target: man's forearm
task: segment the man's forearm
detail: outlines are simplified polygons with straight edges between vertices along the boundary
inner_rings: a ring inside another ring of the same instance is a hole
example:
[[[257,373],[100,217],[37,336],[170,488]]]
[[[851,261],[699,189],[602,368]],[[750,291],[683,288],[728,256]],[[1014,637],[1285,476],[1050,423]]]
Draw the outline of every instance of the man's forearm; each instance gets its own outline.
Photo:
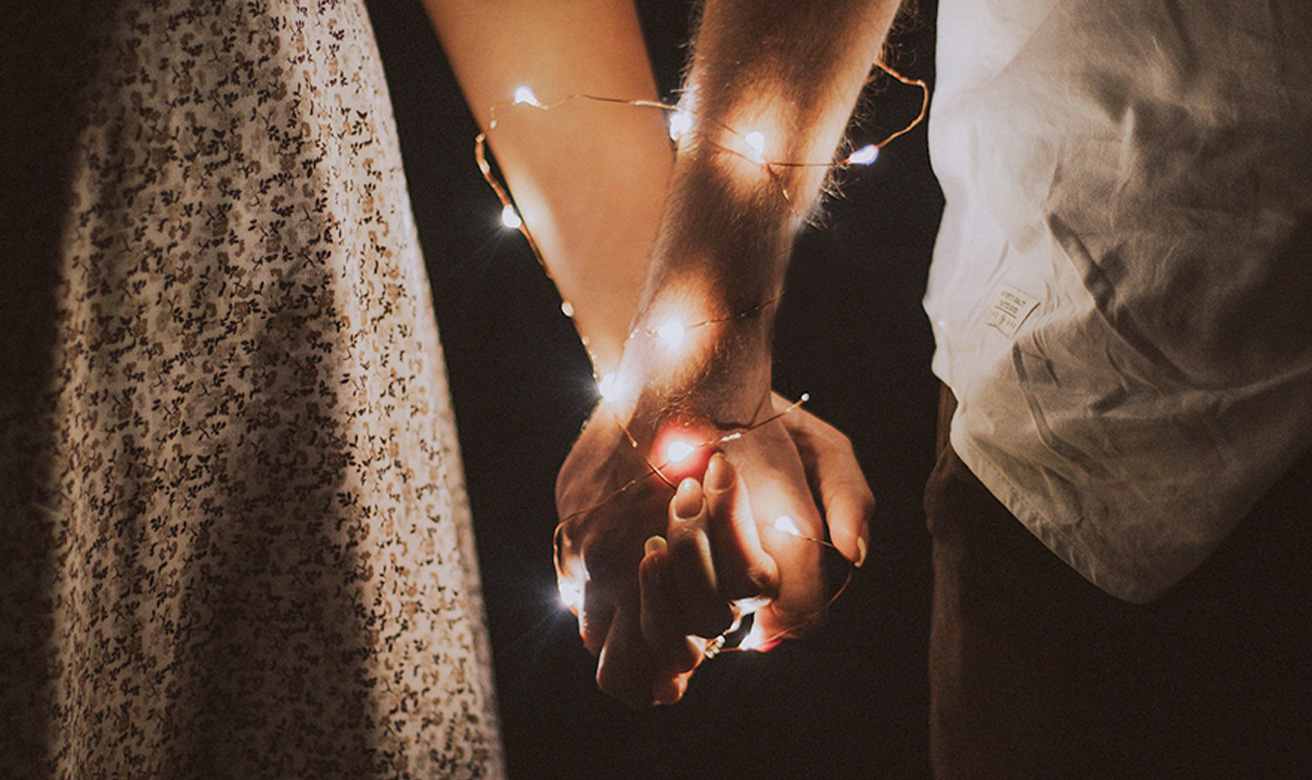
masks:
[[[788,247],[801,220],[814,203],[826,173],[825,167],[789,167],[788,163],[823,163],[831,159],[899,4],[898,0],[707,0],[683,103],[692,111],[693,127],[679,151],[673,195],[662,232],[657,276],[706,254],[707,244],[717,254],[701,269],[711,283],[729,288],[714,294],[727,300],[758,283],[757,297],[767,298],[779,291],[787,256],[778,250]],[[781,163],[767,169],[759,160]],[[713,223],[713,233],[700,229]]]
[[[667,206],[637,320],[638,332],[655,332],[672,319],[692,324],[709,320],[727,320],[698,330],[682,354],[674,358],[655,343],[631,345],[626,370],[659,378],[671,397],[705,396],[688,411],[714,417],[751,413],[739,403],[721,401],[745,388],[758,397],[769,391],[769,363],[774,307],[768,303],[780,295],[790,247],[804,216],[814,205],[827,171],[825,166],[793,166],[788,163],[823,163],[832,159],[848,119],[898,8],[898,0],[707,0],[683,102],[694,122],[680,143]]]

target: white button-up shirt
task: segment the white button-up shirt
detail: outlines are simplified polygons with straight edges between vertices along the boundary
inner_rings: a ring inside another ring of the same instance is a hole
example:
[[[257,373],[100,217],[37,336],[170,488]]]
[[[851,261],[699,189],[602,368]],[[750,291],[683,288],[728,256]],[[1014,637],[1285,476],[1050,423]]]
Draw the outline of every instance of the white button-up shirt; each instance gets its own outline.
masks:
[[[1312,3],[1265,0],[941,0],[937,83],[930,129],[931,159],[947,200],[924,303],[938,342],[933,368],[959,399],[951,443],[977,476],[1049,548],[1097,586],[1126,600],[1154,599],[1199,564],[1288,466],[1312,444]]]

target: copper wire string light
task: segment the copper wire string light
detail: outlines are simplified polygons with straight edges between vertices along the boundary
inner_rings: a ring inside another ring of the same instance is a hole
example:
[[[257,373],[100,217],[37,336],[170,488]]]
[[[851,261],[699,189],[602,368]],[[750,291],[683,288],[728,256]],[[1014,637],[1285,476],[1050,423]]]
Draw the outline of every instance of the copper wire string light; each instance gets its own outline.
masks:
[[[614,410],[614,403],[627,391],[618,372],[597,376],[597,360],[585,337],[580,337],[594,367],[593,377],[603,404],[611,408],[612,418],[648,469],[587,507],[561,518],[554,535],[556,568],[562,601],[575,613],[582,608],[583,587],[566,576],[561,563],[561,536],[565,522],[595,511],[653,476],[673,492],[678,484],[665,473],[670,466],[684,461],[699,451],[709,451],[741,438],[788,415],[810,399],[808,394],[757,423],[724,427],[709,420],[718,434],[698,441],[676,438],[669,441],[659,463],[649,456]],[[542,103],[528,86],[516,88],[512,101],[491,106],[487,130],[475,136],[474,158],[483,177],[500,202],[502,225],[523,235],[540,267],[551,278],[550,270],[537,243],[506,188],[494,174],[487,157],[488,134],[497,128],[499,111],[520,106],[547,112],[579,100],[667,112],[670,138],[675,144],[691,129],[696,112],[686,107],[650,100],[636,100],[576,93],[549,104]],[[716,120],[703,117],[740,143],[751,153],[710,142],[719,151],[763,168],[794,215],[801,218],[778,170],[793,168],[841,168],[875,163],[883,147],[917,127],[927,115],[930,88],[923,80],[905,77],[881,61],[873,63],[876,69],[905,85],[920,88],[922,95],[920,110],[910,123],[878,142],[859,147],[837,162],[794,162],[769,160],[765,155],[767,138],[758,130],[743,133]],[[739,312],[689,323],[672,316],[653,328],[636,328],[626,336],[626,342],[638,337],[658,339],[670,349],[678,351],[690,332],[710,325],[748,319],[781,300],[781,295]],[[761,637],[757,623],[737,647],[725,647],[726,637],[739,629],[738,623],[708,644],[703,653],[709,658],[723,652],[738,650],[766,650],[817,621],[846,589],[852,580],[854,564],[849,563],[846,578],[824,606],[792,626],[769,637]],[[830,540],[803,535],[792,517],[781,516],[772,523],[758,522],[802,541],[837,550]],[[569,301],[562,301],[561,312],[572,319],[575,309]],[[737,611],[740,617],[751,614],[761,603]]]

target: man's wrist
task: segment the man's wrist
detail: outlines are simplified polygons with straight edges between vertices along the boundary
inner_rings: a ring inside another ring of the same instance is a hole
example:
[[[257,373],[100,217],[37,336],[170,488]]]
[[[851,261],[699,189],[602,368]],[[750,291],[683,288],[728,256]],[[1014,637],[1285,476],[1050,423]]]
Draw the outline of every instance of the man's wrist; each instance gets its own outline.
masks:
[[[612,394],[606,402],[621,419],[630,421],[635,439],[649,438],[672,421],[704,431],[710,439],[712,432],[748,426],[754,422],[770,392],[771,374],[770,327],[764,311],[752,312],[746,316],[710,317],[697,321],[658,308],[659,316],[639,320],[626,349],[620,369],[607,385]]]
[[[781,292],[790,248],[802,221],[791,209],[778,183],[754,163],[748,166],[751,176],[737,166],[742,160],[697,141],[687,149],[681,148],[671,180],[671,192],[659,231],[640,311],[648,310],[661,299],[674,296],[695,297],[702,308],[727,314],[753,308],[761,302],[775,298]]]

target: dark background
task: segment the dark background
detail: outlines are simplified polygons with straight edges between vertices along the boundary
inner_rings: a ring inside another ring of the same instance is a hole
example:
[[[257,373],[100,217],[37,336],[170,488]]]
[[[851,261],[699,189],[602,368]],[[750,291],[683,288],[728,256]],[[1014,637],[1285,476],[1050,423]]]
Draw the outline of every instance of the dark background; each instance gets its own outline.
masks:
[[[520,235],[499,227],[499,206],[472,162],[475,127],[418,1],[370,0],[370,8],[387,72],[416,216],[428,264],[452,387],[481,559],[508,762],[513,778],[926,777],[926,651],[930,576],[920,492],[932,463],[936,386],[927,368],[933,344],[919,304],[942,200],[928,167],[923,126],[887,147],[877,164],[846,177],[840,195],[830,200],[824,227],[807,231],[798,242],[777,324],[775,384],[785,396],[811,393],[809,409],[849,433],[879,501],[870,558],[817,633],[764,654],[729,654],[702,666],[683,704],[634,712],[598,693],[592,679],[595,663],[579,641],[574,618],[559,606],[551,560],[554,475],[595,400],[588,363],[555,294]],[[690,3],[638,1],[660,89],[672,96],[686,52]],[[919,92],[876,78],[867,90],[853,135],[858,145],[878,140],[915,116]],[[886,59],[909,76],[933,80],[933,1],[921,0],[894,32]]]

